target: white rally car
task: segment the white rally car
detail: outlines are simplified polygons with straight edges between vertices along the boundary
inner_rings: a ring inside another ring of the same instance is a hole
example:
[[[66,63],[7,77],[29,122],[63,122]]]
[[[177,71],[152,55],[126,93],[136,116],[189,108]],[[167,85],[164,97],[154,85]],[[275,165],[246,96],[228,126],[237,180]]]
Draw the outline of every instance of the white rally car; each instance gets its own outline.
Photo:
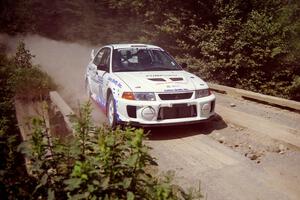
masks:
[[[207,84],[198,77],[186,71],[165,51],[159,47],[151,45],[139,44],[114,44],[105,46],[96,51],[93,50],[91,54],[91,60],[87,67],[86,76],[86,88],[88,95],[92,97],[104,110],[107,115],[109,124],[112,128],[118,124],[127,123],[139,126],[156,126],[181,124],[197,122],[208,119],[214,116],[215,96],[210,91]]]

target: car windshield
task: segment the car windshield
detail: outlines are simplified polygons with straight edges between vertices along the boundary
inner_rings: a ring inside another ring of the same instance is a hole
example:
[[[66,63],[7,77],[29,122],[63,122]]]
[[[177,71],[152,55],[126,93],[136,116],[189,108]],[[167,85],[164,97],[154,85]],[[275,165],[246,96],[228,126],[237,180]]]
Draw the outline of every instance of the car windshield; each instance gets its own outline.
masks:
[[[183,70],[167,52],[156,49],[150,49],[130,48],[127,49],[116,49],[113,51],[112,68],[113,72],[117,72],[138,71],[160,71],[179,70]]]

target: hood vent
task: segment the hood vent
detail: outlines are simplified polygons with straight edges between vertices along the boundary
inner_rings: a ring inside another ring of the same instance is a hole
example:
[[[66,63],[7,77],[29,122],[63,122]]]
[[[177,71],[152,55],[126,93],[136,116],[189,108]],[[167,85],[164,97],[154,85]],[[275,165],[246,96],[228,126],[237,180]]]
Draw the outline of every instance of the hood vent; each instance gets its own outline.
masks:
[[[163,81],[167,81],[165,79],[161,78],[149,78],[148,80],[154,81],[158,81],[162,82]]]
[[[182,81],[184,79],[182,78],[170,78],[170,80],[175,81]]]

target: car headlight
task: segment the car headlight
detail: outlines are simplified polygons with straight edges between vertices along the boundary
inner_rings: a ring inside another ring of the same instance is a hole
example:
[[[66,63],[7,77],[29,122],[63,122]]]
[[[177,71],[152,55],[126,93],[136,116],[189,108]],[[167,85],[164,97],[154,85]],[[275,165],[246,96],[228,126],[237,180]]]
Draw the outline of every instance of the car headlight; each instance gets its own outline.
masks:
[[[153,92],[125,92],[122,94],[122,98],[130,100],[149,101],[154,101],[156,100],[155,95]]]
[[[211,94],[210,89],[203,89],[199,90],[196,90],[195,93],[195,97],[196,99],[199,98],[205,97],[210,95]]]
[[[156,100],[155,95],[153,92],[137,92],[139,93],[134,93],[134,95],[136,99],[136,100],[147,101],[154,101]]]

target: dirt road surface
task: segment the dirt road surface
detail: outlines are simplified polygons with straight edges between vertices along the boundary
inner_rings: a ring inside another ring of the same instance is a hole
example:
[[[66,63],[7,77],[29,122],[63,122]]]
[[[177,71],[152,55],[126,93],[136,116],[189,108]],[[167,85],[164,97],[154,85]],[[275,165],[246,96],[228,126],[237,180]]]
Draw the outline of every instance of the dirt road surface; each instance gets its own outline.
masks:
[[[186,188],[190,186],[197,187],[201,183],[201,190],[206,199],[212,200],[257,199],[263,200],[267,199],[280,200],[288,199],[300,200],[300,114],[244,100],[237,99],[216,93],[217,99],[216,111],[219,116],[211,122],[188,126],[182,126],[158,128],[152,129],[147,142],[153,149],[151,153],[157,158],[160,171],[175,170],[175,182]],[[92,47],[81,44],[75,44],[55,41],[38,36],[29,36],[24,38],[25,43],[36,57],[33,62],[41,65],[43,70],[49,73],[60,87],[59,91],[62,96],[73,109],[77,109],[78,103],[86,100],[84,89],[84,73]],[[106,118],[99,108],[94,104],[93,118],[97,124],[105,123]],[[12,51],[15,47],[18,38],[13,38],[1,35],[0,39],[7,42]]]

